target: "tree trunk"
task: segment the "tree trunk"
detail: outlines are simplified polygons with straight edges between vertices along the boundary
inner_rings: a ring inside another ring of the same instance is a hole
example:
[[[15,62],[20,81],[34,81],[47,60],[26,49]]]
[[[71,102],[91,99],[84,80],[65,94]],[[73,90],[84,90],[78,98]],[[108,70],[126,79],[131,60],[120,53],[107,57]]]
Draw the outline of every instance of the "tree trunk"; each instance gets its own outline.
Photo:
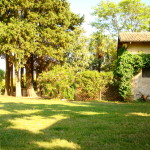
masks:
[[[21,84],[19,72],[19,69],[15,69],[16,83],[16,97],[21,97],[22,96],[21,91]]]
[[[11,81],[10,80],[11,84],[11,92],[10,93],[12,97],[13,95],[13,91],[14,93],[13,88],[13,63],[11,63],[10,73]]]
[[[34,57],[30,56],[27,61],[26,66],[26,82],[27,92],[27,96],[32,97],[37,97],[37,96],[33,87],[33,58]]]
[[[98,72],[101,72],[101,62],[99,58],[98,65]]]
[[[24,85],[24,68],[22,66],[21,71],[21,88],[22,88],[26,87]]]
[[[31,67],[32,79],[32,84],[34,81],[34,66],[33,55],[32,53],[30,57]]]
[[[6,56],[6,68],[5,81],[5,95],[10,95],[10,57],[7,53]]]
[[[38,95],[42,96],[42,89],[41,85],[38,84],[38,78],[40,74],[41,72],[42,74],[42,69],[43,69],[40,65],[40,68],[36,70],[36,86]]]

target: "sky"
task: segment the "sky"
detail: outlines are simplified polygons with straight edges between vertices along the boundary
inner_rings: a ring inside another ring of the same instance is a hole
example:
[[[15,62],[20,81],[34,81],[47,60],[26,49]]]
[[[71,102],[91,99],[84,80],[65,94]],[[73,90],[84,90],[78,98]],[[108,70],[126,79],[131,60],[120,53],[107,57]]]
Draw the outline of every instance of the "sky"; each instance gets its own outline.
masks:
[[[68,0],[68,1],[70,4],[71,11],[74,11],[72,12],[82,15],[80,16],[84,15],[85,17],[85,22],[83,24],[83,28],[85,29],[86,33],[87,37],[88,36],[93,32],[94,32],[95,29],[92,27],[91,27],[90,23],[94,21],[95,19],[95,17],[90,14],[93,12],[93,8],[97,6],[99,4],[100,0]],[[0,58],[0,69],[6,70],[5,69],[5,64],[4,60],[1,60]],[[150,0],[142,0],[142,2],[146,3],[146,4],[150,5]],[[118,2],[121,0],[112,0],[110,1]]]
[[[84,22],[83,27],[86,31],[86,35],[89,36],[93,31],[94,33],[95,28],[91,27],[90,23],[94,21],[95,19],[95,17],[91,15],[93,11],[93,8],[97,6],[99,4],[100,0],[68,0],[69,4],[70,2],[70,7],[73,12],[82,15],[80,16],[84,15],[85,17],[85,24]],[[142,0],[142,2],[147,4],[150,5],[150,0]],[[118,2],[121,0],[111,0],[110,1]]]

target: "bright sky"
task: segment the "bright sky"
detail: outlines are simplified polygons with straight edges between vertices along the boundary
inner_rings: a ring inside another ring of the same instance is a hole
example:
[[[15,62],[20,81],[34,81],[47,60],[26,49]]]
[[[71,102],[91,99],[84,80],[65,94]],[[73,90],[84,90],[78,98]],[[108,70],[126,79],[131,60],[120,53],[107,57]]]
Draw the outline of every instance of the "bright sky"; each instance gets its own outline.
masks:
[[[97,6],[98,3],[99,5],[100,0],[68,0],[69,4],[70,2],[70,7],[73,12],[79,14],[81,14],[81,16],[84,15],[85,17],[85,24],[84,22],[83,27],[86,31],[86,35],[90,35],[93,31],[94,32],[95,29],[91,27],[90,23],[94,21],[94,17],[90,14],[94,11],[93,10],[92,8]],[[142,2],[147,4],[150,5],[150,0],[142,0]],[[118,2],[121,0],[111,0],[110,1]]]
[[[93,10],[92,8],[97,6],[97,4],[101,1],[99,0],[68,0],[69,4],[70,2],[70,7],[73,12],[82,15],[80,16],[84,15],[85,17],[85,24],[84,22],[83,27],[86,31],[86,35],[90,35],[93,31],[94,32],[95,29],[91,27],[90,23],[94,21],[94,17],[90,14],[94,11]],[[0,68],[4,70],[5,70],[5,65],[4,60],[1,60],[0,58]],[[150,5],[150,0],[142,0],[142,2],[146,3],[146,4]],[[121,0],[112,0],[110,1],[118,2]]]

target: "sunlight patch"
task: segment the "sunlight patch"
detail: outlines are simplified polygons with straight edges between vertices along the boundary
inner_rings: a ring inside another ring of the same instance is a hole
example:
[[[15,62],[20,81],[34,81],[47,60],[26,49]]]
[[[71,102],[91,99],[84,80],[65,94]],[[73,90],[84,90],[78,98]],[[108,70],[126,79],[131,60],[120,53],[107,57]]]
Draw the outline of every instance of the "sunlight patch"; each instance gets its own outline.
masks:
[[[93,112],[87,111],[84,111],[80,112],[75,112],[82,115],[98,115],[101,114],[99,115],[108,114],[107,112]]]
[[[3,115],[10,114],[10,112],[2,109],[2,111],[0,108],[0,115]]]
[[[146,117],[150,116],[150,114],[138,112],[139,113],[136,112],[132,112],[134,113],[129,113],[125,116],[137,115],[135,116],[146,116]]]
[[[70,112],[72,110],[65,110],[61,109],[63,110],[52,110],[50,111],[57,112]]]
[[[23,114],[31,114],[43,111],[41,110],[19,110],[15,111],[16,113]]]
[[[25,130],[29,131],[33,133],[39,133],[43,132],[40,130],[43,130],[51,126],[61,120],[66,119],[68,118],[62,115],[55,115],[50,117],[48,118],[49,117],[44,118],[46,117],[36,116],[26,117],[14,119],[15,120],[10,120],[10,123],[12,123],[12,126],[9,128],[18,129]]]
[[[75,150],[79,150],[80,148],[80,146],[72,142],[66,141],[68,140],[60,139],[56,139],[54,140],[50,141],[52,142],[35,142],[35,144],[36,144],[40,147],[42,147],[48,149],[62,148],[66,149],[64,148]]]
[[[2,104],[0,104],[0,107],[4,107],[4,105]]]

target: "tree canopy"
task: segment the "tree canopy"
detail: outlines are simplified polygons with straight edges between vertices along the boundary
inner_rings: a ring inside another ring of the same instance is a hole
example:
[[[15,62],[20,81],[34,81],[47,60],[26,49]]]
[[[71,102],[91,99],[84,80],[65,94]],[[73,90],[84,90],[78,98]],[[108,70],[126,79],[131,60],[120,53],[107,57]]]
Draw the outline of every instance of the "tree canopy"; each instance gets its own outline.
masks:
[[[78,15],[73,13],[70,9],[69,4],[66,0],[39,0],[41,1],[33,0],[28,0],[24,1],[20,0],[13,1],[5,0],[0,2],[1,11],[0,12],[0,49],[1,53],[6,54],[6,67],[7,65],[6,74],[6,82],[8,81],[10,80],[10,68],[12,64],[15,66],[15,70],[18,84],[15,85],[20,85],[20,81],[19,72],[22,67],[26,67],[26,83],[27,89],[33,89],[33,83],[32,77],[33,79],[34,64],[41,64],[38,62],[44,59],[42,58],[48,58],[44,60],[46,64],[48,59],[57,62],[61,64],[66,60],[65,55],[68,48],[71,47],[72,42],[78,41],[78,37],[80,37],[81,31],[80,27],[82,23],[84,18]],[[9,81],[5,87],[10,88]],[[45,68],[41,67],[40,72]]]
[[[121,1],[117,3],[110,1],[101,0],[97,7],[95,7],[93,15],[94,15],[97,17],[97,21],[92,24],[94,26],[99,30],[100,30],[106,33],[106,32],[112,34],[116,34],[122,31],[129,31],[136,32],[143,31],[147,31],[149,30],[150,18],[150,6],[147,5],[140,0],[121,0]]]

